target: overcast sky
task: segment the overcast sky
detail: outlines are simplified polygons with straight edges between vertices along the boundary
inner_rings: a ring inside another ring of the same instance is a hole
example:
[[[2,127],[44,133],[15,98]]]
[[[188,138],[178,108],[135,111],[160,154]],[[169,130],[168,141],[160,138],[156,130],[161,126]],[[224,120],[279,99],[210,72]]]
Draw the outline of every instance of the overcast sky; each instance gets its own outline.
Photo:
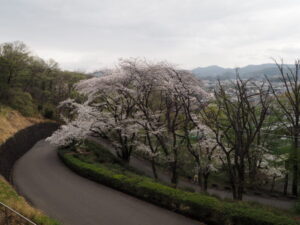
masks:
[[[228,67],[232,67],[271,62],[270,57],[284,58],[286,62],[292,62],[300,56],[300,0],[295,0],[0,0],[0,43],[18,40],[25,42],[34,53],[44,58],[52,58],[58,62],[62,68],[69,69],[90,71],[95,69],[109,67],[117,63],[119,58],[144,57],[150,60],[166,60],[183,68],[189,69],[200,66],[217,65]]]

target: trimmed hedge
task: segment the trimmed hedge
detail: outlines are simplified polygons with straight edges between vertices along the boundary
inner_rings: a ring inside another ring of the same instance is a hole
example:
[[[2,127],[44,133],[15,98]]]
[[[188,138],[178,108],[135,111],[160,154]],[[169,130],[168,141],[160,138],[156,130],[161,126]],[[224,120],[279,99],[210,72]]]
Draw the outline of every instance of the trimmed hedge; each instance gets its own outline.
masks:
[[[211,225],[293,225],[300,224],[293,219],[283,215],[279,215],[267,210],[252,207],[244,203],[223,201],[213,197],[198,193],[185,192],[156,182],[150,178],[145,177],[131,173],[122,174],[110,169],[104,165],[97,165],[84,162],[63,150],[59,150],[58,154],[64,163],[73,170],[79,174],[87,178],[129,194],[155,204],[201,221]]]

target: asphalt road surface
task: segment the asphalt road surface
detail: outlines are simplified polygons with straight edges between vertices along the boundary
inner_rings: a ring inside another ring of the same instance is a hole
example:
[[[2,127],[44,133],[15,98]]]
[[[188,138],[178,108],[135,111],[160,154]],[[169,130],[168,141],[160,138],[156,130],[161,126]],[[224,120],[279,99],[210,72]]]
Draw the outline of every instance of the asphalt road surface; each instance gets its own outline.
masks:
[[[65,225],[196,225],[201,223],[183,216],[143,201],[112,189],[81,177],[71,171],[62,163],[58,157],[54,146],[43,140],[39,142],[16,163],[13,172],[13,182],[18,191],[24,196],[36,207],[40,209],[50,216],[60,221]]]

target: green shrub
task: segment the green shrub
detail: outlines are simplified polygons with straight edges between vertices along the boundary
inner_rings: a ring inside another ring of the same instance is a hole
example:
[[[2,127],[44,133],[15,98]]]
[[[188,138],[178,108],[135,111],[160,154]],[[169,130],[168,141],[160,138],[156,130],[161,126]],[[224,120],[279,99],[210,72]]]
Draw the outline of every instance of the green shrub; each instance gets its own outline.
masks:
[[[54,112],[53,109],[47,108],[44,110],[43,116],[48,119],[52,119],[53,117]]]
[[[181,189],[188,192],[195,192],[196,191],[195,188],[187,186],[183,187]]]
[[[295,203],[294,208],[295,212],[298,214],[300,214],[300,201],[299,200]]]
[[[59,117],[57,110],[57,106],[54,105],[49,103],[45,103],[47,104],[42,105],[39,110],[42,114],[45,117],[43,118],[52,119],[58,119]]]
[[[32,97],[29,92],[23,92],[22,90],[18,89],[8,89],[5,95],[4,103],[8,105],[14,109],[18,110],[22,115],[27,116],[33,116],[37,114],[37,110],[36,107],[33,102]]]
[[[243,203],[230,202],[222,201],[213,197],[198,193],[187,192],[158,183],[149,178],[137,175],[130,172],[117,171],[104,164],[95,165],[84,162],[65,151],[60,150],[58,153],[63,162],[72,169],[79,174],[90,179],[116,189],[153,203],[199,220],[208,224],[217,225],[294,225],[298,224],[295,220],[283,215],[279,215],[260,208],[255,208]]]
[[[91,151],[95,153],[98,162],[102,163],[106,162],[107,163],[119,164],[123,165],[123,162],[118,158],[113,155],[110,151],[106,149],[102,146],[99,149],[99,145],[94,143],[95,142],[87,141],[86,139],[85,144],[85,148],[86,148]]]

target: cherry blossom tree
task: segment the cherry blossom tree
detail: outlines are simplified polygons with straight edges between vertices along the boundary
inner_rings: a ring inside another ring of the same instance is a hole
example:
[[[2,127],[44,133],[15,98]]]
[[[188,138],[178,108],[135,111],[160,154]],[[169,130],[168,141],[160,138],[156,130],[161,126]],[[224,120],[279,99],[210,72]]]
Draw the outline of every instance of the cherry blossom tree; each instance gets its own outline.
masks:
[[[49,140],[55,143],[62,144],[68,144],[70,139],[83,139],[92,134],[107,138],[113,144],[117,151],[118,156],[125,161],[129,161],[132,152],[136,145],[137,137],[137,133],[140,129],[135,117],[136,110],[135,103],[128,96],[129,92],[131,95],[133,90],[128,88],[132,80],[131,76],[120,69],[116,69],[101,77],[85,80],[77,84],[76,88],[79,93],[86,96],[86,100],[82,104],[76,103],[73,99],[62,103],[62,105],[67,106],[67,104],[75,116],[75,119],[70,121],[53,135]]]
[[[203,107],[203,103],[207,95],[205,91],[203,91],[201,82],[188,71],[178,70],[173,66],[166,63],[159,63],[153,64],[140,60],[125,60],[120,63],[118,67],[112,70],[107,70],[103,76],[82,81],[76,85],[76,90],[81,94],[85,96],[85,100],[80,104],[73,100],[69,100],[61,104],[71,109],[71,120],[51,137],[50,140],[58,142],[58,136],[61,144],[65,140],[65,144],[70,143],[64,139],[65,136],[68,140],[82,139],[90,135],[98,136],[106,138],[113,144],[117,151],[118,156],[125,161],[129,161],[131,154],[136,150],[143,151],[148,153],[152,166],[154,177],[158,178],[155,167],[155,161],[158,155],[163,154],[168,161],[172,174],[172,183],[177,184],[178,176],[178,164],[180,151],[186,151],[184,131],[184,124],[191,119],[191,114]],[[75,135],[76,128],[78,134]],[[83,133],[80,129],[84,129]],[[71,133],[73,129],[75,133]]]
[[[178,177],[177,172],[179,151],[185,149],[184,143],[183,130],[183,125],[185,122],[185,111],[199,109],[203,105],[199,103],[205,99],[207,95],[202,88],[202,83],[189,72],[182,70],[176,70],[173,66],[166,63],[153,64],[149,64],[145,62],[137,61],[125,61],[122,65],[123,70],[135,79],[130,88],[135,89],[128,96],[135,102],[139,112],[139,117],[141,120],[137,121],[142,127],[151,157],[152,166],[154,177],[158,178],[155,168],[155,159],[158,155],[160,149],[163,152],[172,171],[172,183],[176,185]]]
[[[206,102],[208,94],[203,90],[201,81],[187,71],[177,71],[171,68],[165,74],[162,80],[163,95],[165,103],[165,114],[168,139],[169,151],[171,155],[171,159],[172,179],[171,178],[172,183],[177,184],[178,176],[178,158],[181,150],[184,150],[186,146],[185,142],[189,139],[188,134],[188,130],[192,129],[195,125],[192,116],[204,106],[204,102]]]
[[[68,107],[69,111],[69,117],[76,115],[75,119],[71,120],[69,118],[62,115],[62,119],[64,120],[66,124],[61,126],[60,129],[53,133],[51,137],[47,138],[47,141],[60,146],[66,146],[71,145],[76,143],[81,143],[91,132],[91,128],[95,121],[99,113],[91,107],[87,105],[77,103],[71,99],[66,100],[60,103],[59,108]]]
[[[113,70],[101,77],[83,81],[77,84],[77,90],[81,93],[87,95],[87,100],[85,104],[89,105],[99,112],[96,122],[92,125],[91,130],[94,135],[98,135],[107,138],[113,145],[116,148],[118,156],[125,161],[129,161],[131,154],[138,143],[138,133],[140,129],[140,119],[136,117],[138,111],[134,100],[129,96],[135,96],[135,90],[131,87],[135,77],[121,68]]]
[[[196,174],[198,178],[198,182],[200,186],[202,191],[206,192],[208,187],[208,179],[211,172],[215,172],[222,167],[222,163],[221,158],[224,157],[223,153],[214,138],[214,135],[211,129],[206,126],[200,123],[195,129],[190,131],[186,140],[187,149],[193,158],[196,165]]]
[[[285,166],[285,163],[288,159],[288,154],[283,154],[279,155],[277,154],[273,154],[266,152],[261,159],[257,166],[258,166],[259,172],[266,176],[267,180],[271,180],[271,190],[269,191],[273,191],[274,189],[275,184],[276,180],[281,179],[279,178],[284,178],[288,171]]]

